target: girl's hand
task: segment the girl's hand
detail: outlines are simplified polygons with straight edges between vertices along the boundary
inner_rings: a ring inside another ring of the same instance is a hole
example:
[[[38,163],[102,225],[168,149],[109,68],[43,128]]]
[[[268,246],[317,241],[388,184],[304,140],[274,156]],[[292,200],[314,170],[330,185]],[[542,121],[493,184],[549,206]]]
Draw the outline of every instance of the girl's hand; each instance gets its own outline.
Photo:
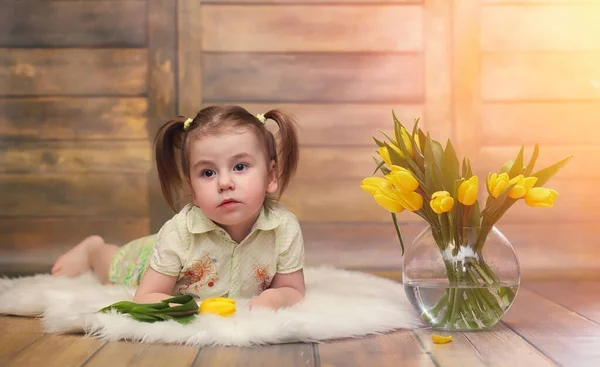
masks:
[[[281,303],[278,299],[277,294],[274,294],[271,289],[267,289],[262,293],[251,300],[248,305],[250,309],[264,307],[272,309],[276,309],[280,308],[280,303]]]

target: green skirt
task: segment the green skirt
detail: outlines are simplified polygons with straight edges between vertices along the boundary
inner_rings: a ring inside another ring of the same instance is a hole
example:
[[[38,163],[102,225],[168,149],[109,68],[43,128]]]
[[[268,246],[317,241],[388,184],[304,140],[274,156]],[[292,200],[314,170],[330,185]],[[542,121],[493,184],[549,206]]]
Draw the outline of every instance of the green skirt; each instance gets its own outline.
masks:
[[[123,246],[119,249],[113,258],[109,269],[108,278],[109,282],[120,285],[133,286],[138,286],[144,273],[148,266],[153,247],[157,239],[157,235],[156,234],[134,240]]]

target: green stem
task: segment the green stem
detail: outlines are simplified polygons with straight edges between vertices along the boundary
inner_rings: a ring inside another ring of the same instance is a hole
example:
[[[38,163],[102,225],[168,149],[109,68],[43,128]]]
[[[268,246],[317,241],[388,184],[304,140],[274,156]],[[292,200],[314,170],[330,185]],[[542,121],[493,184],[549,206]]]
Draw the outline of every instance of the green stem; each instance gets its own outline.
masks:
[[[402,252],[402,257],[404,254],[404,245],[400,231],[398,224],[397,218],[395,213],[391,213],[393,221],[398,238],[401,246]]]

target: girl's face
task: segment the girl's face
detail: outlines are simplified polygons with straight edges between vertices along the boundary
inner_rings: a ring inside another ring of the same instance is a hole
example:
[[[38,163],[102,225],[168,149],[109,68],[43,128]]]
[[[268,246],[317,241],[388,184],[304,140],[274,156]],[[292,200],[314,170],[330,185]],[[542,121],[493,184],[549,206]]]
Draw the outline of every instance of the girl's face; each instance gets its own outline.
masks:
[[[266,194],[277,192],[277,180],[273,160],[268,163],[264,152],[260,147],[258,138],[248,129],[241,132],[233,132],[207,136],[194,140],[190,142],[190,183],[193,194],[193,202],[212,220],[228,231],[233,237],[233,233],[248,233],[260,213]]]

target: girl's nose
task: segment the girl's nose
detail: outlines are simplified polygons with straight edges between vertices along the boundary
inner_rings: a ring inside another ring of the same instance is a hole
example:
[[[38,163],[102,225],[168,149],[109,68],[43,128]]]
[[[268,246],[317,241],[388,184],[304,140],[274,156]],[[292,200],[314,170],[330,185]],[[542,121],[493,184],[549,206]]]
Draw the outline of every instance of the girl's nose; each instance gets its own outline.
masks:
[[[226,190],[231,190],[235,189],[235,187],[234,183],[229,174],[221,174],[219,177],[219,192],[222,192]]]

